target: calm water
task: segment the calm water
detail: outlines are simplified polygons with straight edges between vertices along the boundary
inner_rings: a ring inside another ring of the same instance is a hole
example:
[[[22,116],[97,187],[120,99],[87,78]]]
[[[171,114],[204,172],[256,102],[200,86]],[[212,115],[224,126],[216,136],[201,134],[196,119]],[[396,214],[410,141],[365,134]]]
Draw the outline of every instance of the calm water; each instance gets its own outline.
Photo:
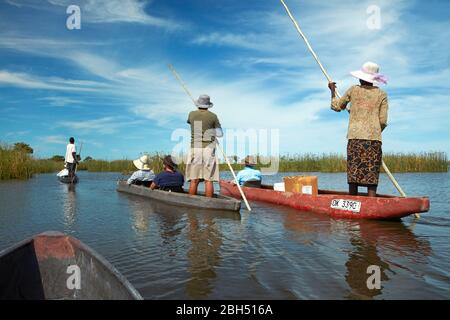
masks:
[[[185,209],[177,209],[133,196],[117,193],[114,186],[119,174],[80,172],[80,184],[73,189],[59,183],[54,175],[40,175],[28,181],[0,182],[0,250],[34,234],[49,230],[57,230],[79,238],[114,264],[147,299],[401,299],[449,299],[450,293],[450,174],[396,174],[397,179],[409,195],[430,195],[432,209],[420,219],[406,218],[399,222],[336,220],[323,216],[260,203],[251,202],[253,212],[241,211],[241,215],[226,213],[214,214]],[[344,174],[318,174],[320,188],[346,189],[346,179]],[[382,271],[382,290],[368,290],[366,286],[368,265],[379,265]],[[396,193],[387,178],[383,176],[379,192]],[[281,176],[266,177],[265,182],[281,181]]]

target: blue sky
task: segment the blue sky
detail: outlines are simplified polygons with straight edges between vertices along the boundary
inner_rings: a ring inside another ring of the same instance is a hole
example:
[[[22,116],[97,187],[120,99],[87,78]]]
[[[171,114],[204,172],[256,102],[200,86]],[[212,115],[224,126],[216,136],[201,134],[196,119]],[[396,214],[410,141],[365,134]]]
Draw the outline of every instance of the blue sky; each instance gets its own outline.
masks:
[[[279,129],[280,153],[345,153],[348,114],[330,111],[327,82],[296,32],[278,0],[257,1],[163,0],[146,1],[123,0],[47,0],[4,0],[0,4],[0,141],[4,143],[23,141],[32,145],[40,158],[63,153],[69,136],[83,142],[83,156],[108,159],[134,158],[142,152],[169,151],[179,142],[170,140],[175,129],[187,130],[186,117],[193,106],[168,69],[166,64],[173,63],[194,95],[209,94],[215,104],[213,108],[225,129]],[[384,152],[439,151],[450,152],[450,56],[450,39],[449,1],[315,1],[285,0],[341,92],[357,81],[348,75],[349,71],[357,69],[367,60],[376,61],[389,80],[386,90],[390,102],[389,125],[383,136]],[[67,30],[66,25],[66,9],[71,3],[81,7],[81,30]],[[380,6],[381,28],[373,31],[367,27],[367,8],[371,5]]]

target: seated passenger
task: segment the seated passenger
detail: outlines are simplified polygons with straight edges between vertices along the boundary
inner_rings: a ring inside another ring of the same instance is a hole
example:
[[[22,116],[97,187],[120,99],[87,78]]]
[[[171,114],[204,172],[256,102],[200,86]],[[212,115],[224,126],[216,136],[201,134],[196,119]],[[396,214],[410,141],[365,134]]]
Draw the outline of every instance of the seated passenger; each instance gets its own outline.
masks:
[[[161,173],[157,174],[153,181],[150,188],[155,189],[157,188],[161,190],[167,191],[178,192],[183,193],[184,177],[181,173],[176,170],[177,166],[173,161],[170,155],[164,157],[163,161],[164,169]]]
[[[245,185],[257,187],[260,186],[261,182],[262,176],[260,171],[254,168],[256,164],[255,158],[251,156],[247,156],[245,159],[245,167],[243,170],[239,171],[237,175],[237,179],[240,185]]]
[[[154,172],[150,169],[149,164],[150,166],[150,160],[148,156],[144,155],[138,159],[133,161],[133,163],[138,170],[139,171],[135,171],[127,181],[129,185],[133,184],[138,185],[143,185],[149,188],[155,176]]]

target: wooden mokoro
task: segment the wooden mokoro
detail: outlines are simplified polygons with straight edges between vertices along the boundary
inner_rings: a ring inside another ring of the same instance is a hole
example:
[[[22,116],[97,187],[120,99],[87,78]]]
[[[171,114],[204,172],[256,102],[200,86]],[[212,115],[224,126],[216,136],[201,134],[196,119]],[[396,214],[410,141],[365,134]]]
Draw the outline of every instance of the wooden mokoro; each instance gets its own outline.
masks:
[[[157,190],[152,190],[148,187],[133,185],[128,185],[126,181],[119,180],[117,183],[117,191],[127,193],[144,197],[174,205],[204,209],[227,211],[232,211],[236,212],[240,210],[241,205],[241,201],[235,199],[224,195],[215,195],[212,199],[201,195],[190,195],[187,193],[180,193]]]
[[[253,200],[266,202],[294,208],[299,210],[325,214],[338,218],[389,219],[398,219],[416,213],[423,213],[429,210],[430,203],[428,197],[400,197],[385,195],[377,195],[377,197],[370,197],[362,195],[352,196],[345,192],[324,190],[320,190],[317,196],[288,192],[275,191],[271,185],[262,185],[261,188],[255,188],[243,187],[242,189],[248,200]],[[221,194],[234,197],[240,199],[241,197],[238,189],[235,184],[228,181],[220,180],[220,190]]]
[[[46,232],[23,241],[6,250],[0,252],[0,300],[8,299],[19,300],[66,300],[142,300],[141,296],[133,286],[115,268],[96,252],[76,239],[58,232]]]
[[[77,175],[75,175],[74,178],[71,178],[67,176],[65,176],[59,177],[58,175],[58,180],[63,183],[70,184],[74,184],[78,183],[79,179]]]

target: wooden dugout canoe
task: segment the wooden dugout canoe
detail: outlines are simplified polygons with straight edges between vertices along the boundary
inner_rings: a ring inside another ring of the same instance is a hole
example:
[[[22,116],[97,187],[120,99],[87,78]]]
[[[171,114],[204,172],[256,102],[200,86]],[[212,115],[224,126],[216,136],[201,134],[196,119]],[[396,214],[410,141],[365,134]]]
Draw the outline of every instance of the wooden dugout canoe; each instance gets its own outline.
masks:
[[[423,213],[429,210],[430,203],[428,197],[400,197],[385,195],[378,195],[377,197],[357,196],[350,196],[348,193],[336,191],[320,190],[317,196],[298,194],[298,193],[275,191],[272,186],[262,184],[261,188],[256,188],[242,187],[244,193],[248,200],[261,201],[294,208],[298,210],[326,214],[336,218],[343,218],[384,219],[398,219],[416,213]],[[238,188],[234,184],[229,181],[220,180],[221,194],[234,197],[239,199],[241,197]]]
[[[23,241],[6,250],[0,252],[0,300],[82,300],[142,300],[141,296],[131,284],[108,262],[96,252],[75,238],[56,232],[46,232]]]
[[[59,177],[58,175],[58,180],[63,183],[70,184],[74,184],[78,183],[79,179],[77,175],[75,175],[74,178],[71,178],[67,176],[65,176]]]
[[[222,195],[215,195],[212,199],[201,195],[190,195],[186,193],[180,193],[157,190],[152,190],[148,187],[133,185],[128,185],[126,181],[119,180],[117,183],[117,191],[135,195],[144,197],[162,202],[173,205],[203,209],[239,212],[241,205],[240,201],[230,197]]]

